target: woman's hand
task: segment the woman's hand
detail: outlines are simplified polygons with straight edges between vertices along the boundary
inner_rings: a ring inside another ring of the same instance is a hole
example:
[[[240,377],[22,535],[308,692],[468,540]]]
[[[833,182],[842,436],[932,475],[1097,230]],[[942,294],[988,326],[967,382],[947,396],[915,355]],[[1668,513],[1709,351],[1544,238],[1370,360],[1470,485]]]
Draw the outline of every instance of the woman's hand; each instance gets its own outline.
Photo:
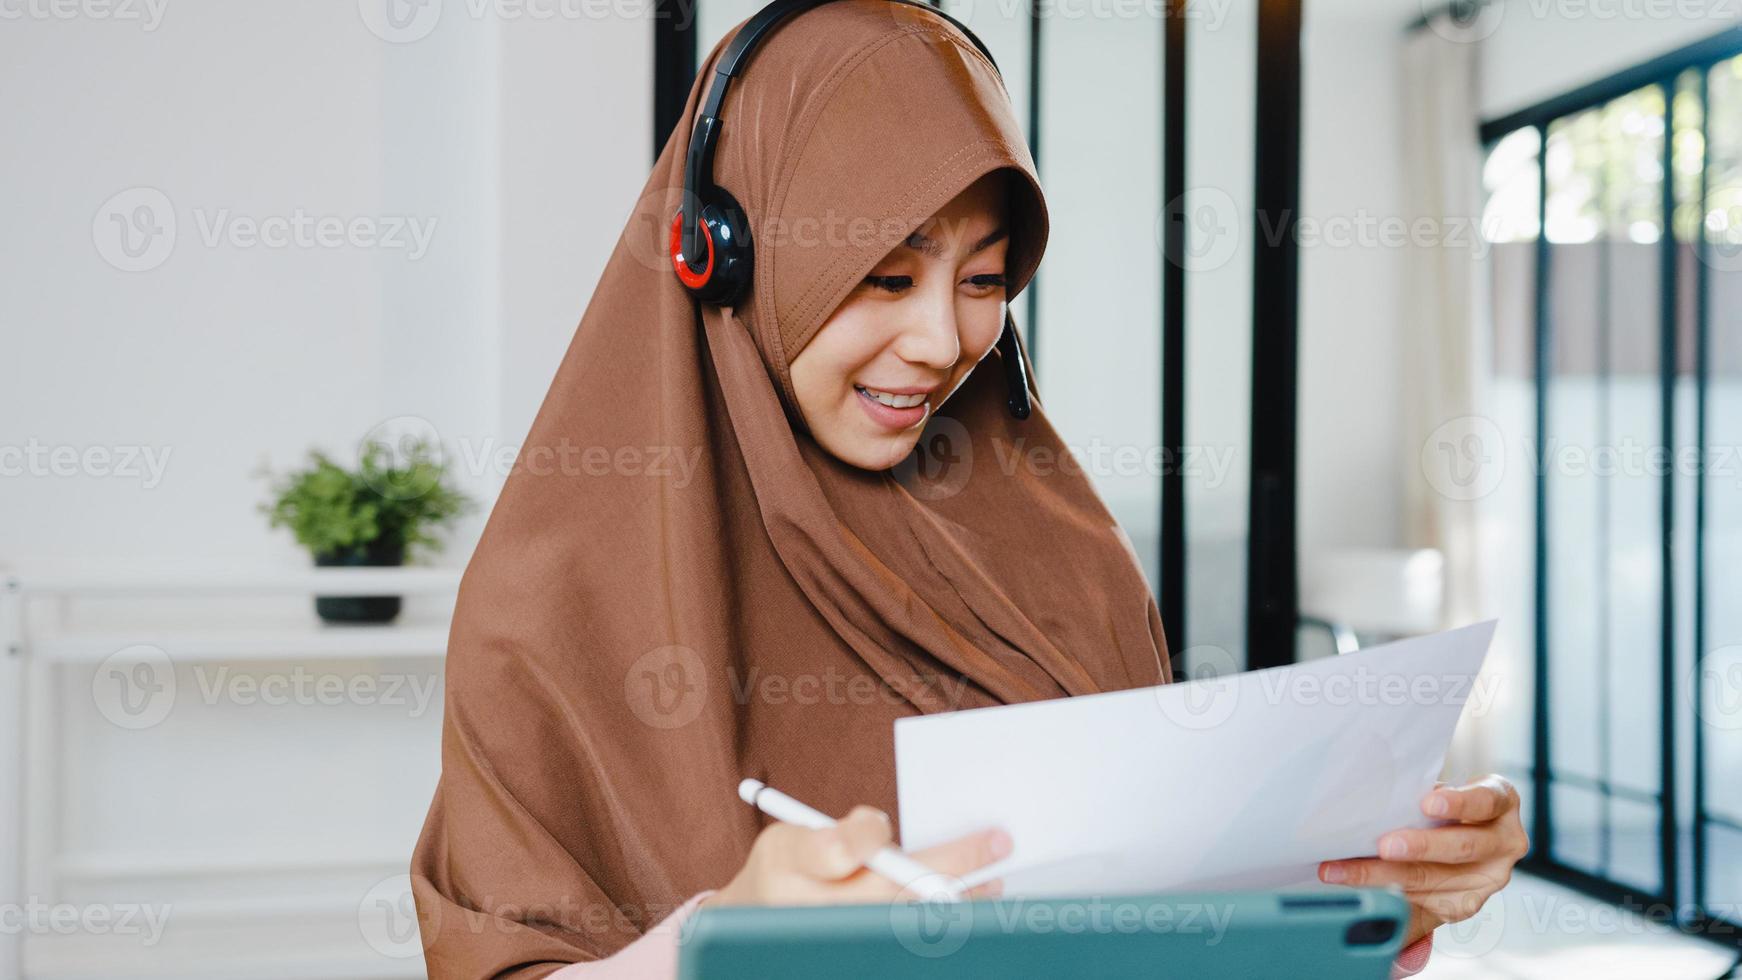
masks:
[[[859,805],[832,828],[814,830],[783,823],[772,823],[759,834],[743,867],[731,881],[700,904],[710,906],[754,904],[767,905],[840,904],[891,901],[903,893],[897,885],[862,866],[873,853],[892,842],[891,820],[881,810]],[[1012,843],[1006,832],[991,828],[912,855],[915,859],[945,875],[959,877],[1009,855]],[[968,898],[993,897],[1002,892],[1002,880],[993,880],[966,892]]]
[[[1489,898],[1509,882],[1513,868],[1528,850],[1529,842],[1520,819],[1520,797],[1510,782],[1496,774],[1459,787],[1440,784],[1423,799],[1421,809],[1427,816],[1455,823],[1428,829],[1399,829],[1383,835],[1378,842],[1379,857],[1323,862],[1319,874],[1323,881],[1354,886],[1400,886],[1413,909],[1404,945],[1409,945],[1440,925],[1471,918]]]

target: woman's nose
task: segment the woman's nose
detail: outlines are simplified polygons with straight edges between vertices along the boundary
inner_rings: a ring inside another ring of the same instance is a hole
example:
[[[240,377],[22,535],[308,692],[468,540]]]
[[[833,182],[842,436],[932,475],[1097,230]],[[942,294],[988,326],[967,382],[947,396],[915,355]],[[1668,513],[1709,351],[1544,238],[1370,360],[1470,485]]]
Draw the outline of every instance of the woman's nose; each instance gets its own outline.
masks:
[[[954,365],[960,357],[960,344],[957,319],[953,297],[922,299],[916,297],[906,317],[896,345],[896,353],[905,361],[945,371]]]

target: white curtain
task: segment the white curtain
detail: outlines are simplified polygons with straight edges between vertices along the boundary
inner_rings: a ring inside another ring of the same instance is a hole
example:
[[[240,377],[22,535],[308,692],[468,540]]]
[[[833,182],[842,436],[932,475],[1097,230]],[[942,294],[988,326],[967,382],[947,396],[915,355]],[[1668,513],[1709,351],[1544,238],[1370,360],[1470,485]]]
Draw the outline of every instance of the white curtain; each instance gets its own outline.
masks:
[[[1443,14],[1432,23],[1407,35],[1402,50],[1404,198],[1406,218],[1428,234],[1411,233],[1405,265],[1407,293],[1403,348],[1405,533],[1407,546],[1438,549],[1444,556],[1442,626],[1464,625],[1487,616],[1493,604],[1484,598],[1479,516],[1484,488],[1496,474],[1482,466],[1502,465],[1504,448],[1492,438],[1497,429],[1484,417],[1490,364],[1486,274],[1480,263],[1481,163],[1477,109],[1477,34]],[[1494,765],[1478,722],[1462,727],[1449,769],[1455,775],[1486,770]]]

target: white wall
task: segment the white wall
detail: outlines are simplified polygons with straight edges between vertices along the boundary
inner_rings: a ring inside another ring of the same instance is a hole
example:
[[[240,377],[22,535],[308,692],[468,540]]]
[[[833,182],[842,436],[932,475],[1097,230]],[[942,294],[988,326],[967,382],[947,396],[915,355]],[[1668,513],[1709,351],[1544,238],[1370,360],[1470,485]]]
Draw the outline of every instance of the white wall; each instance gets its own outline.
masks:
[[[382,350],[388,262],[404,264],[403,253],[380,258],[365,250],[208,247],[198,220],[225,214],[257,221],[294,212],[380,216],[389,209],[386,181],[388,71],[381,42],[363,29],[354,9],[207,4],[205,10],[175,9],[156,30],[101,20],[13,22],[0,38],[6,121],[2,180],[13,204],[0,252],[10,283],[0,294],[7,382],[0,389],[0,445],[145,447],[168,457],[161,482],[121,477],[12,475],[0,480],[0,553],[13,562],[191,550],[222,555],[282,550],[248,508],[260,492],[246,474],[263,452],[290,453],[311,439],[353,438],[382,416],[388,360]],[[114,240],[103,210],[116,193],[143,186],[162,193],[140,218],[177,221],[172,253],[150,271],[118,272],[98,250]]]
[[[1303,40],[1299,407],[1299,538],[1302,566],[1308,573],[1328,549],[1351,546],[1400,547],[1403,467],[1399,444],[1399,376],[1403,338],[1411,323],[1401,287],[1405,253],[1361,229],[1396,220],[1402,211],[1401,106],[1398,96],[1400,21],[1389,5],[1308,5]]]
[[[163,8],[160,22],[29,15],[0,31],[0,86],[6,93],[0,179],[11,200],[0,252],[9,287],[0,291],[0,464],[0,562],[21,566],[162,557],[306,562],[285,531],[270,531],[254,508],[266,491],[252,471],[267,458],[282,471],[312,445],[347,454],[367,431],[402,416],[423,419],[463,451],[455,475],[487,503],[504,471],[467,462],[522,438],[651,162],[649,87],[612,81],[651,77],[650,26],[636,18],[538,20],[474,15],[474,5],[449,4],[433,21],[371,28],[355,3],[264,5],[192,0]],[[406,247],[307,239],[276,248],[231,235],[299,217],[336,219],[385,236],[404,221]],[[119,251],[116,217],[175,226],[136,263]],[[444,560],[462,562],[484,512],[479,510]],[[109,451],[84,466],[53,455]]]
[[[516,446],[524,438],[596,284],[648,176],[653,158],[651,24],[638,20],[538,22],[521,20],[501,24],[497,49],[500,96],[493,135],[499,158],[495,190],[500,202],[495,261],[500,329],[500,412],[494,431]],[[497,480],[507,474],[491,470]]]

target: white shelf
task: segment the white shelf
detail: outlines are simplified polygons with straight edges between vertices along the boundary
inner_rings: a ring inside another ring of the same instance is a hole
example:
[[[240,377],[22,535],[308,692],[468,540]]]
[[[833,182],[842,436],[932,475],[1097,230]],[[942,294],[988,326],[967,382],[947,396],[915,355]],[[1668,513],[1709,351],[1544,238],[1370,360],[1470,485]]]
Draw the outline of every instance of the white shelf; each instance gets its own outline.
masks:
[[[112,569],[34,573],[15,571],[0,573],[0,580],[6,588],[28,595],[49,595],[98,597],[167,596],[307,595],[340,596],[453,594],[457,589],[463,570],[458,568],[390,567],[324,568],[263,568],[256,566],[222,567],[205,566],[155,569]]]
[[[263,922],[252,929],[226,924],[227,936],[218,941],[200,935],[192,941],[174,941],[173,934],[193,931],[177,906],[171,932],[156,946],[144,948],[137,936],[33,934],[24,974],[32,980],[113,980],[119,976],[142,980],[291,980],[415,980],[426,976],[421,955],[393,959],[371,949],[360,936],[354,909],[346,921],[336,921],[324,929],[302,928],[294,940],[286,940],[284,920]]]
[[[175,924],[147,949],[139,936],[102,933],[0,935],[0,980],[18,978],[20,957],[31,980],[105,980],[118,976],[210,980],[246,976],[260,980],[411,980],[423,974],[416,944],[402,955],[373,948],[360,928],[360,904],[373,883],[395,880],[406,868],[404,855],[345,852],[342,831],[332,845],[284,853],[266,830],[235,851],[213,852],[192,832],[150,853],[113,849],[115,841],[99,833],[89,849],[66,850],[60,837],[69,780],[81,779],[85,791],[105,793],[92,777],[60,766],[62,740],[78,734],[65,726],[102,723],[84,713],[58,714],[56,668],[100,664],[123,649],[153,647],[173,665],[347,663],[369,672],[369,661],[398,660],[396,671],[424,675],[441,671],[449,634],[448,614],[464,569],[415,567],[317,568],[312,566],[168,562],[159,564],[0,568],[0,907],[31,901],[58,902],[70,895],[172,895]],[[189,798],[180,805],[195,813],[203,794],[222,794],[211,774],[241,756],[220,737],[204,759],[199,745],[153,764]],[[404,596],[408,605],[399,623],[339,626],[319,621],[308,599],[318,596]],[[305,789],[311,820],[332,808],[323,795],[329,766],[325,756],[305,746],[272,761]],[[350,738],[380,735],[398,745],[423,744],[396,724],[357,711],[332,719]],[[398,812],[373,815],[405,827],[425,802],[408,799]],[[291,727],[269,727],[259,734],[238,726],[233,731],[266,740],[292,733]],[[426,760],[412,763],[421,771],[436,755],[433,733],[427,733]],[[245,727],[247,718],[217,714],[216,721]],[[166,827],[173,811],[156,814]],[[331,764],[363,764],[363,757]]]
[[[322,659],[421,658],[445,656],[448,636],[447,625],[389,625],[373,626],[330,626],[172,631],[151,629],[128,633],[96,632],[53,635],[30,641],[31,655],[59,663],[97,663],[128,647],[144,645],[160,649],[174,662],[229,662]]]
[[[103,852],[62,853],[56,858],[55,868],[58,875],[76,881],[180,878],[224,875],[258,878],[274,874],[319,871],[363,871],[390,874],[404,870],[409,863],[409,854],[353,853],[300,854],[294,857],[275,854],[188,852],[173,853]]]

